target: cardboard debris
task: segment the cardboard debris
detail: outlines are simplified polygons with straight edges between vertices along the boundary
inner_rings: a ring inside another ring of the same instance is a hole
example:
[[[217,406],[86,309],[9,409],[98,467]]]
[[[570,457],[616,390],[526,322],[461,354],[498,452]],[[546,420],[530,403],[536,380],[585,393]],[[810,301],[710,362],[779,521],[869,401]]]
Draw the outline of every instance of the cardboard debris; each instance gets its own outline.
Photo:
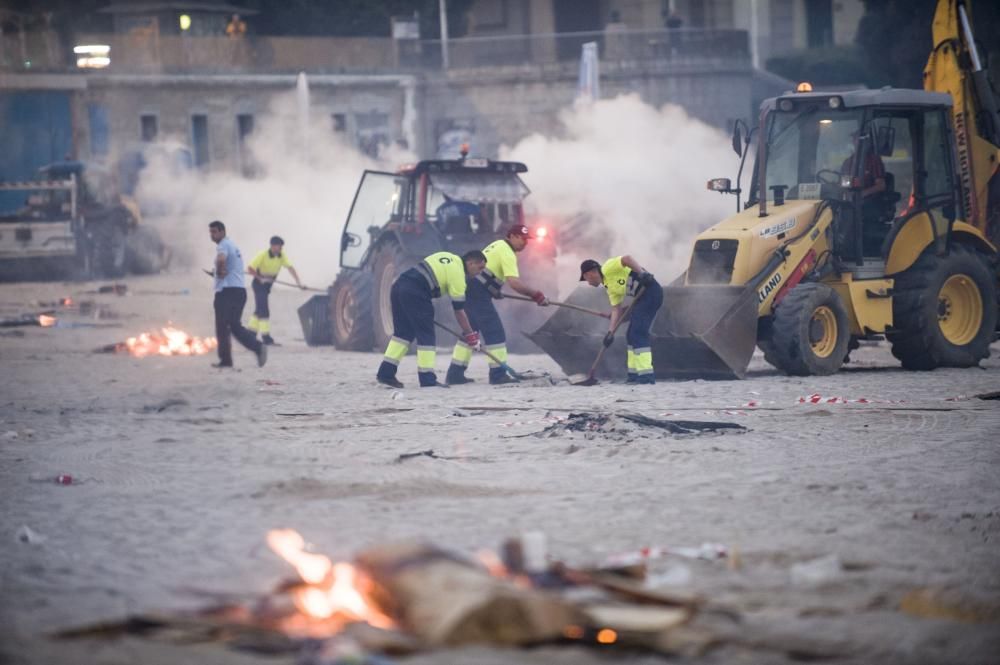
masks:
[[[114,623],[101,623],[56,634],[59,639],[110,639],[129,634],[181,644],[214,641],[261,653],[317,653],[317,640],[351,640],[369,653],[404,654],[438,648],[472,644],[512,647],[571,642],[605,648],[643,649],[666,654],[699,652],[716,640],[711,630],[692,624],[703,602],[690,594],[664,593],[644,587],[642,580],[599,569],[576,569],[547,561],[542,571],[513,573],[494,555],[496,565],[487,566],[473,558],[425,544],[404,543],[374,547],[361,553],[354,561],[365,585],[357,587],[370,605],[391,621],[378,628],[361,621],[345,622],[343,616],[320,617],[305,613],[295,594],[310,589],[322,590],[325,582],[288,581],[270,593],[248,598],[242,594],[200,594],[216,602],[200,612],[175,615],[144,614]],[[521,549],[539,549],[526,539]]]

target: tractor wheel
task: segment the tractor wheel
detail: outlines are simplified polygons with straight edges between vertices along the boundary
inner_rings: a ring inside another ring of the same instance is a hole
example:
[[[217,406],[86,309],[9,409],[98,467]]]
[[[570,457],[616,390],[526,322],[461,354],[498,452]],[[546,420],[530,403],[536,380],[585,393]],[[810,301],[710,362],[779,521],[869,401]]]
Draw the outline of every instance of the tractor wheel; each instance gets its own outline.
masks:
[[[374,346],[374,338],[372,328],[373,280],[371,273],[361,270],[342,270],[336,279],[331,289],[330,300],[330,316],[333,343],[338,349],[356,351],[371,351]]]
[[[125,227],[121,224],[109,221],[99,224],[93,234],[93,265],[96,276],[107,278],[114,278],[124,276],[126,265],[126,251],[127,245]]]
[[[973,251],[961,246],[954,246],[945,257],[924,253],[912,267],[896,278],[893,305],[893,331],[887,335],[894,356],[901,361],[904,368],[912,370],[929,370],[939,367],[970,367],[989,356],[989,347],[997,321],[996,286],[987,264]]]
[[[409,259],[394,241],[381,246],[372,259],[374,286],[374,298],[372,304],[372,315],[374,338],[374,343],[377,350],[383,350],[389,342],[393,332],[393,321],[391,307],[391,287],[398,276],[405,270],[413,266],[415,262]]]
[[[837,293],[828,285],[820,283],[803,283],[792,288],[775,310],[770,343],[764,346],[766,361],[790,375],[828,375],[837,372],[846,356],[850,336],[848,315],[844,304]]]

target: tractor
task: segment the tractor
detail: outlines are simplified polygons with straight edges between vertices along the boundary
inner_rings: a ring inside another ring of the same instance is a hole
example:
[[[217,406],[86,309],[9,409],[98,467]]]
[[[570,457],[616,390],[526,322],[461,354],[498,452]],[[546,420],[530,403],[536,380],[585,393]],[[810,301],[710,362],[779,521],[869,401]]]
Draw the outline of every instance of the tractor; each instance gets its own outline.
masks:
[[[341,239],[340,272],[329,290],[328,315],[330,341],[340,350],[368,351],[384,349],[393,332],[389,289],[397,276],[431,253],[444,250],[460,254],[473,249],[479,249],[504,236],[508,226],[525,222],[522,202],[530,191],[519,176],[528,170],[523,163],[470,157],[464,151],[459,159],[424,160],[402,167],[395,173],[366,170],[360,180]],[[546,229],[535,229],[537,237],[520,256],[522,273],[555,294],[555,244]],[[501,300],[498,308],[511,331],[539,324],[537,307],[509,306]],[[308,342],[323,341],[322,327],[302,309],[300,313]],[[518,335],[512,335],[512,350],[517,350]]]

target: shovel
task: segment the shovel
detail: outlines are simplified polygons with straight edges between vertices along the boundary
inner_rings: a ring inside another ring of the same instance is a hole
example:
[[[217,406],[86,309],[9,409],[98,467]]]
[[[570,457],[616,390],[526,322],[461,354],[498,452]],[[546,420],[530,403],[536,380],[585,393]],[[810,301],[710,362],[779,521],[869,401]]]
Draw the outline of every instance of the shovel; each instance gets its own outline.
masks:
[[[521,381],[523,377],[509,366],[508,364],[502,361],[492,353],[484,348],[477,349],[488,356],[492,361],[498,365],[513,378],[517,381]],[[434,324],[443,330],[454,336],[456,339],[464,341],[464,337],[459,333],[440,323],[435,320]]]
[[[548,300],[550,305],[566,308],[597,316],[610,320],[610,314],[572,304],[570,303],[552,300]],[[526,296],[509,294],[504,294],[502,298],[523,301],[534,302],[534,299]]]
[[[605,352],[610,347],[602,345],[589,371],[586,379],[572,384],[578,386],[593,386],[599,383],[595,376],[596,371]],[[633,300],[624,311],[610,332],[613,336],[622,323],[628,318],[636,303],[644,292],[645,288],[640,288]]]

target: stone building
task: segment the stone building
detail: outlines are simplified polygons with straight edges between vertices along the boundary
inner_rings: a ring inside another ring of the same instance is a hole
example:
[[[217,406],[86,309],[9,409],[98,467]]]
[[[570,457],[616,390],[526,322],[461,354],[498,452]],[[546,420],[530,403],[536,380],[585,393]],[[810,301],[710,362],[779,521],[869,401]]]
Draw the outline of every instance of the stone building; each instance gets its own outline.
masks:
[[[557,133],[559,112],[577,96],[580,54],[583,43],[598,44],[602,97],[634,92],[652,105],[679,104],[692,116],[726,130],[738,118],[754,117],[759,98],[786,90],[789,82],[761,75],[753,66],[766,44],[773,49],[846,38],[858,0],[478,0],[469,11],[463,37],[444,43],[400,30],[395,38],[299,38],[266,36],[232,26],[234,19],[254,24],[250,11],[233,18],[239,5],[207,0],[178,0],[174,2],[112,3],[104,10],[113,17],[114,33],[76,36],[78,44],[105,45],[109,61],[105,68],[67,72],[63,62],[34,61],[29,72],[14,57],[0,68],[0,124],[4,137],[24,134],[29,125],[41,133],[39,114],[4,112],[26,100],[69,107],[72,125],[63,132],[70,140],[44,150],[28,149],[16,163],[0,164],[0,178],[24,177],[29,163],[48,160],[65,151],[85,160],[117,154],[135,144],[171,141],[187,146],[198,168],[236,170],[253,177],[255,168],[245,144],[280,98],[295,94],[299,71],[307,73],[311,114],[365,152],[374,154],[388,144],[403,144],[422,157],[453,153],[459,139],[472,138],[479,153],[488,155],[534,132]]]

